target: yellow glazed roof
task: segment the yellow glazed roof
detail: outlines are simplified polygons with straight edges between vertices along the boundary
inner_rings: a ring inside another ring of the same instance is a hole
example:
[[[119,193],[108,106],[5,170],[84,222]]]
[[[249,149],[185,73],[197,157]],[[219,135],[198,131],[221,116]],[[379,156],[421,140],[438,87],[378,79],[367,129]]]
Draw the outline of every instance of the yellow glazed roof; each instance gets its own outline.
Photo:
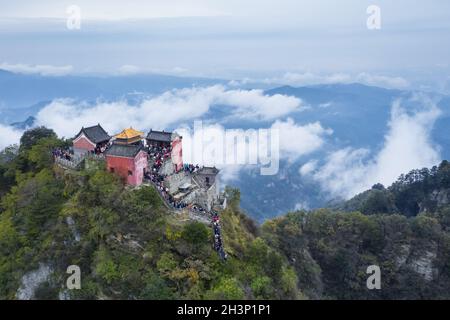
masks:
[[[145,134],[143,132],[139,131],[136,130],[130,127],[130,128],[124,130],[120,133],[115,136],[116,138],[121,139],[129,139],[137,137],[141,137]]]

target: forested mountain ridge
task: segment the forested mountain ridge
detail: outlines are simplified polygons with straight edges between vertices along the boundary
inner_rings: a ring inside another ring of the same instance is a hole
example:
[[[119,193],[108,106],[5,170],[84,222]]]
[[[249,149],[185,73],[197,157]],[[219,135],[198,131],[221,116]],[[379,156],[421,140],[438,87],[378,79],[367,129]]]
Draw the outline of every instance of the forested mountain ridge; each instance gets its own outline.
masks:
[[[264,237],[272,247],[277,248],[287,256],[296,269],[301,288],[307,295],[319,298],[359,299],[364,298],[399,299],[450,298],[450,162],[444,161],[439,165],[430,169],[424,168],[401,176],[394,184],[387,188],[379,184],[348,201],[328,209],[322,209],[311,212],[296,212],[265,223],[262,228]],[[365,271],[368,265],[380,266],[383,278],[382,290],[368,291],[363,280],[367,278]]]
[[[439,209],[450,205],[450,163],[444,160],[439,166],[435,166],[431,169],[425,168],[414,170],[406,174],[400,176],[397,181],[387,188],[380,184],[374,185],[371,190],[366,191],[356,196],[352,199],[339,205],[335,205],[334,209],[349,211],[353,211],[358,210],[365,214],[388,213],[400,213],[407,216],[414,216],[424,212],[434,212]]]
[[[37,128],[24,133],[20,147],[10,147],[0,154],[0,299],[7,299],[229,299],[408,299],[450,298],[450,207],[444,195],[448,189],[450,165],[446,162],[430,170],[413,171],[388,188],[377,185],[372,189],[335,208],[289,213],[258,226],[240,210],[240,191],[227,188],[229,206],[220,214],[225,249],[229,255],[228,261],[222,261],[212,247],[212,230],[206,225],[179,217],[167,210],[152,187],[126,188],[121,181],[100,166],[93,166],[79,173],[64,171],[52,164],[51,149],[63,146],[68,142],[58,139],[50,129]],[[78,265],[82,273],[81,290],[67,290],[65,285],[68,265]],[[368,265],[379,265],[381,270],[381,290],[369,290],[366,286]]]

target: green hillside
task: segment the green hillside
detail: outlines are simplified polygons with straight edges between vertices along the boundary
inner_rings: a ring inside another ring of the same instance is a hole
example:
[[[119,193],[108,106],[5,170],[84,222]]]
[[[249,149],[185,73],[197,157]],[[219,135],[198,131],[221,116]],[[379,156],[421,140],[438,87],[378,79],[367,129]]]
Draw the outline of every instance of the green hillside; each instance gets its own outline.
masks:
[[[450,206],[448,202],[450,165],[446,162],[420,175],[412,174],[401,177],[397,183],[387,189],[379,186],[333,209],[289,213],[258,226],[240,210],[240,190],[227,188],[228,206],[220,215],[225,248],[230,257],[224,262],[213,248],[213,233],[210,226],[192,220],[167,208],[153,187],[128,188],[115,176],[105,171],[101,165],[80,171],[63,170],[53,164],[51,149],[67,145],[67,141],[59,140],[51,130],[38,128],[24,133],[20,147],[7,148],[0,155],[0,299],[32,298],[43,299],[340,299],[412,299],[450,298]],[[78,290],[65,290],[68,265],[78,265],[81,270],[82,288]],[[368,290],[366,268],[370,265],[379,265],[382,273],[382,290]]]
[[[293,268],[289,266],[287,260],[268,246],[263,240],[255,236],[256,228],[252,222],[239,212],[239,192],[230,189],[230,207],[221,214],[225,241],[230,257],[225,263],[213,249],[212,228],[201,223],[190,221],[166,208],[155,189],[148,186],[137,189],[126,188],[120,180],[102,168],[93,168],[79,172],[64,171],[53,166],[50,151],[55,147],[65,144],[43,128],[27,133],[19,150],[10,149],[5,152],[1,166],[3,193],[0,217],[0,298],[7,299],[15,298],[23,276],[28,272],[38,269],[40,265],[45,265],[52,269],[51,276],[36,289],[35,298],[56,299],[62,294],[77,299],[224,299],[259,298],[293,299],[301,297]],[[70,265],[79,265],[82,273],[82,289],[65,292],[66,267]]]

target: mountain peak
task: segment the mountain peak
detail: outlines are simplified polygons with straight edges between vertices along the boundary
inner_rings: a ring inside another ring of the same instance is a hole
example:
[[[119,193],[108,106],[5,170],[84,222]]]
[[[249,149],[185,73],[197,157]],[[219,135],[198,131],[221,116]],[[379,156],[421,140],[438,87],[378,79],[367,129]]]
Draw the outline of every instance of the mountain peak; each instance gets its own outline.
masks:
[[[24,130],[33,126],[36,120],[36,118],[32,116],[29,116],[26,120],[22,122],[17,122],[9,124],[14,128]]]

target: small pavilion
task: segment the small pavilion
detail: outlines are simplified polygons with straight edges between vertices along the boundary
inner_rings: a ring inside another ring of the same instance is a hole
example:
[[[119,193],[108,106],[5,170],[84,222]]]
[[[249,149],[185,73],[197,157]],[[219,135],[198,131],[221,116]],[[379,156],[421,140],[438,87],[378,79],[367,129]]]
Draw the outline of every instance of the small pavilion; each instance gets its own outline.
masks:
[[[125,145],[140,145],[143,140],[144,136],[144,132],[139,131],[134,129],[131,127],[129,128],[124,130],[120,133],[116,135],[115,136],[114,144]]]

